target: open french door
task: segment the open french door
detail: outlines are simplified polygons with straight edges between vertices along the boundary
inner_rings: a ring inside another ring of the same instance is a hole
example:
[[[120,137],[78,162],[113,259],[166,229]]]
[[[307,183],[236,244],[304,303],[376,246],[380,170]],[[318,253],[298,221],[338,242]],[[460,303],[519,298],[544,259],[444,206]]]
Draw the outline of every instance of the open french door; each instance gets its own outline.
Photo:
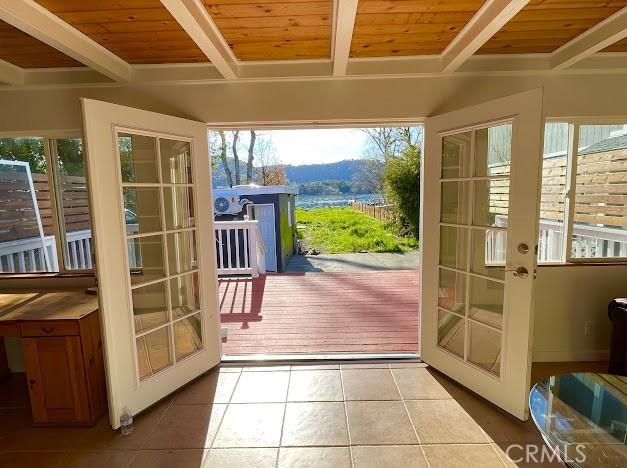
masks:
[[[82,99],[84,134],[86,145],[99,294],[106,364],[111,424],[114,429],[119,427],[121,414],[126,407],[135,415],[220,362],[220,348],[213,224],[211,216],[211,184],[206,125],[198,122],[88,99]]]
[[[542,90],[534,90],[429,118],[425,124],[425,149],[422,174],[422,223],[421,357],[432,366],[519,418],[527,419],[531,361],[533,290],[535,276],[542,133]]]

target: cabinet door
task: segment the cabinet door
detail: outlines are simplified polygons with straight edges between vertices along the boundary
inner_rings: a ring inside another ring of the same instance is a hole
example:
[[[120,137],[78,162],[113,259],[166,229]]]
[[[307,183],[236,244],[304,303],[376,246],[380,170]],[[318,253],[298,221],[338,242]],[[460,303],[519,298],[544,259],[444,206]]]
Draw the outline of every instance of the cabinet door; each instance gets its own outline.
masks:
[[[76,336],[59,337],[23,338],[23,350],[34,423],[43,425],[56,423],[79,424],[89,423],[91,419],[87,397],[85,372],[82,359],[80,338]]]

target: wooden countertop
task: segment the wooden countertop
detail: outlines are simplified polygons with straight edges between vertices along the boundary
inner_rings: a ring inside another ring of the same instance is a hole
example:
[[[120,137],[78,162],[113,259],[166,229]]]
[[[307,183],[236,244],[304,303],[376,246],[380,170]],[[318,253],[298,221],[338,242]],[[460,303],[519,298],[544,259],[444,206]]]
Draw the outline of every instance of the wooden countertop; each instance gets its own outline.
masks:
[[[41,293],[32,293],[0,294],[0,321],[51,320],[77,320],[98,309],[98,300],[96,295],[86,294],[83,290]]]

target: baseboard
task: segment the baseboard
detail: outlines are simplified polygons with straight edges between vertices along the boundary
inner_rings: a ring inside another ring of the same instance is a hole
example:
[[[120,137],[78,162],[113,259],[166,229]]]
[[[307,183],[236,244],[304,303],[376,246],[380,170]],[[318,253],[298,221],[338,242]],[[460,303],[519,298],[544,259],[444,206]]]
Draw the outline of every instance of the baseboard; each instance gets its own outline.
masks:
[[[557,349],[555,350],[537,350],[533,352],[533,362],[558,362],[581,361],[604,361],[609,359],[609,349],[595,350],[569,350]]]

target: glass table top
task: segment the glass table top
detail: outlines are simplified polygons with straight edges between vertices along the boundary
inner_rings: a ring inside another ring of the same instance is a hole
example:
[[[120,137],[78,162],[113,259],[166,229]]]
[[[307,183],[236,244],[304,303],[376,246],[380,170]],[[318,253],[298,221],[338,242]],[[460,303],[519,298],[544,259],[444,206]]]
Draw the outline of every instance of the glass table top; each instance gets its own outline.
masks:
[[[570,466],[581,467],[627,467],[627,377],[604,374],[588,373],[577,373],[550,377],[536,384],[530,393],[530,409],[534,421],[548,445],[552,448],[559,450],[563,460]]]

